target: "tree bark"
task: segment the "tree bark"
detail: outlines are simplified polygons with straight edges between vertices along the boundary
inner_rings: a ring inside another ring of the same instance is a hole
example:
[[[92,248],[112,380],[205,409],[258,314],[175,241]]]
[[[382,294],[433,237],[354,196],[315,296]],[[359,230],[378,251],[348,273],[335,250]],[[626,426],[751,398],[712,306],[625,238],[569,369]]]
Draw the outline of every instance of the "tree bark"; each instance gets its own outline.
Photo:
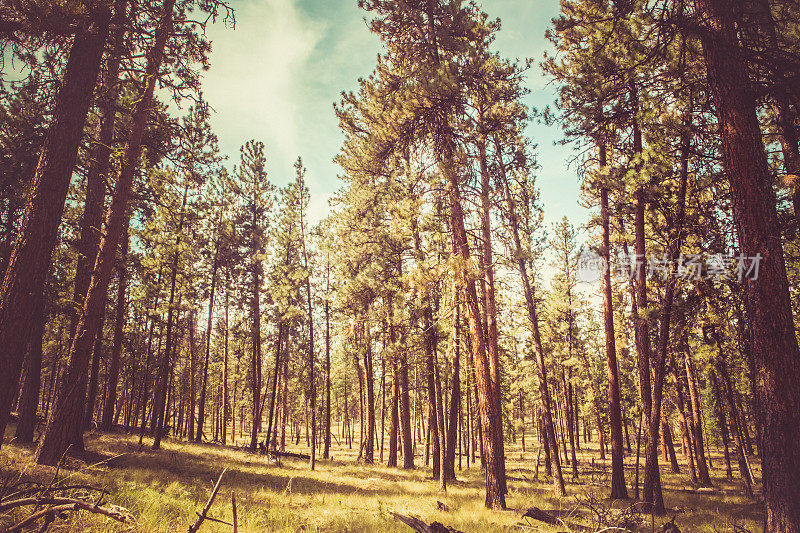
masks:
[[[730,0],[695,0],[695,5],[704,23],[701,39],[710,87],[713,95],[723,141],[723,163],[730,181],[734,219],[737,225],[742,254],[749,257],[761,256],[758,278],[745,280],[747,314],[753,335],[752,344],[756,370],[763,446],[762,465],[767,532],[800,533],[800,491],[796,491],[796,480],[800,478],[800,355],[794,328],[787,275],[783,255],[774,194],[771,188],[770,173],[746,68],[736,34],[735,3]]]
[[[38,409],[41,384],[42,350],[42,342],[46,321],[46,315],[42,306],[35,317],[36,322],[31,337],[31,341],[25,363],[25,378],[18,410],[19,416],[15,434],[15,439],[22,444],[32,443],[35,429],[38,423]]]
[[[504,471],[499,464],[505,459],[499,456],[495,445],[497,432],[496,425],[502,421],[501,414],[497,412],[493,394],[491,369],[483,336],[475,280],[476,276],[470,253],[465,226],[460,189],[456,172],[452,146],[446,141],[441,157],[442,169],[446,180],[450,209],[450,219],[454,253],[462,263],[456,273],[459,284],[463,291],[473,355],[483,437],[483,444],[485,460],[486,494],[485,504],[487,508],[505,509],[505,484],[502,479]]]
[[[108,8],[102,5],[93,11],[86,29],[78,32],[73,40],[51,121],[34,175],[29,186],[23,217],[4,275],[0,295],[0,363],[3,371],[0,375],[0,442],[5,431],[12,403],[17,396],[20,372],[39,308],[43,305],[43,293],[69,186],[100,66],[102,55],[107,38],[111,14]],[[78,405],[73,407],[83,409],[82,397]]]
[[[170,284],[170,294],[168,303],[165,348],[160,357],[157,374],[157,384],[153,404],[154,408],[150,426],[154,428],[154,441],[151,449],[158,450],[165,431],[165,421],[168,404],[167,399],[171,364],[170,359],[174,341],[173,327],[175,304],[176,286],[180,255],[179,254],[187,203],[189,183],[187,178],[183,193],[182,204],[180,210],[175,247],[171,263]],[[204,429],[203,420],[198,418],[196,435],[202,436]]]
[[[604,323],[608,382],[609,414],[611,441],[612,470],[611,477],[611,499],[627,499],[628,497],[624,474],[623,439],[621,421],[621,407],[619,381],[619,374],[616,356],[610,269],[609,190],[604,186],[601,190],[602,254],[606,266],[603,273],[602,286],[604,309]],[[602,168],[606,165],[606,158],[605,145],[600,146],[600,164]]]
[[[515,254],[522,282],[523,290],[534,343],[534,351],[539,373],[539,386],[543,404],[544,430],[544,436],[547,470],[550,475],[553,462],[556,468],[552,472],[554,487],[554,491],[557,496],[566,496],[566,490],[563,478],[554,429],[550,395],[547,383],[547,372],[538,321],[538,314],[532,285],[529,278],[527,265],[525,261],[521,241],[516,203],[511,193],[500,149],[500,143],[496,141],[498,159],[512,233],[514,244]]]
[[[485,306],[484,311],[486,319],[486,348],[489,365],[492,398],[495,403],[495,410],[500,417],[495,425],[495,446],[498,457],[497,467],[501,488],[504,494],[507,493],[505,466],[504,439],[502,418],[503,414],[500,378],[500,364],[498,340],[496,290],[495,291],[490,211],[491,205],[490,191],[491,191],[489,171],[486,156],[486,139],[482,136],[478,142],[481,183],[481,206],[480,217],[482,234],[483,270],[483,287]]]
[[[682,341],[682,347],[684,354],[687,379],[692,417],[691,418],[691,423],[695,456],[697,468],[698,480],[701,487],[711,487],[712,485],[706,461],[706,457],[702,424],[700,398],[697,389],[694,373],[694,366],[685,337]]]
[[[50,418],[47,429],[38,447],[36,460],[41,464],[56,464],[68,445],[66,438],[72,428],[81,422],[81,400],[74,396],[81,390],[77,383],[85,373],[91,344],[97,333],[105,306],[108,286],[127,215],[127,209],[134,175],[141,156],[143,135],[152,102],[155,86],[163,59],[165,46],[173,24],[174,0],[166,0],[163,8],[162,17],[156,30],[154,43],[148,54],[144,89],[134,109],[131,129],[121,171],[116,183],[113,198],[106,217],[106,232],[103,237],[84,305],[85,313],[78,326],[71,350],[70,367]]]
[[[100,426],[103,431],[109,431],[112,426],[117,395],[117,385],[119,378],[120,364],[124,331],[127,281],[126,260],[128,251],[129,239],[128,229],[125,228],[120,249],[121,255],[117,270],[117,298],[115,316],[113,344],[106,388],[107,392]]]
[[[215,293],[217,278],[218,261],[220,246],[220,237],[217,236],[214,249],[214,256],[212,260],[212,267],[206,334],[206,341],[202,381],[200,393],[198,412],[198,423],[200,428],[204,428],[205,418],[205,410],[208,376],[208,372],[213,323],[213,314]],[[199,431],[195,437],[197,442],[202,442],[203,431]]]

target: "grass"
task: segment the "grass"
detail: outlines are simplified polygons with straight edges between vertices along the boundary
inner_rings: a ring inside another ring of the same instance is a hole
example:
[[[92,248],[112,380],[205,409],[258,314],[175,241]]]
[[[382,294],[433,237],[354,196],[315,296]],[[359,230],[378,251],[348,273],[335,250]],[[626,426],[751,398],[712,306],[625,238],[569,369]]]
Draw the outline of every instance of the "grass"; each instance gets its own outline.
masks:
[[[491,511],[484,509],[483,475],[478,467],[457,471],[459,482],[451,483],[446,494],[440,493],[428,467],[419,466],[411,472],[379,465],[366,466],[355,461],[356,451],[334,446],[332,461],[320,460],[314,473],[303,460],[274,460],[235,449],[208,444],[201,445],[167,440],[159,452],[138,446],[138,439],[124,434],[89,433],[86,439],[88,455],[83,461],[69,460],[70,483],[87,483],[109,490],[108,502],[128,509],[136,519],[136,525],[126,526],[97,515],[76,512],[67,522],[58,522],[48,531],[132,531],[148,533],[186,531],[209,496],[214,482],[224,467],[228,470],[209,516],[231,522],[231,491],[236,493],[239,529],[242,533],[272,531],[410,532],[410,528],[393,519],[392,512],[417,516],[428,522],[437,521],[463,531],[565,531],[565,527],[552,527],[520,518],[529,506],[574,513],[573,521],[591,524],[590,513],[578,502],[593,497],[603,501],[603,505],[625,509],[631,502],[607,502],[606,466],[595,460],[594,468],[585,450],[579,459],[582,483],[568,483],[568,498],[553,498],[550,481],[544,478],[542,466],[538,481],[533,480],[535,452],[522,453],[518,445],[507,446],[508,511]],[[724,480],[721,457],[714,457],[714,485],[725,493],[692,495],[686,474],[672,474],[662,467],[665,502],[673,511],[666,517],[646,517],[640,531],[658,530],[672,515],[683,532],[758,531],[762,518],[760,504],[744,497],[740,485]],[[11,443],[0,449],[0,472],[4,477],[20,473],[29,479],[50,480],[54,469],[35,465],[31,460],[32,449]],[[207,522],[201,528],[202,533],[231,532],[230,526]],[[633,479],[632,458],[628,456],[626,477],[629,487]],[[439,510],[437,502],[445,504],[448,510]],[[569,481],[569,467],[564,469]]]

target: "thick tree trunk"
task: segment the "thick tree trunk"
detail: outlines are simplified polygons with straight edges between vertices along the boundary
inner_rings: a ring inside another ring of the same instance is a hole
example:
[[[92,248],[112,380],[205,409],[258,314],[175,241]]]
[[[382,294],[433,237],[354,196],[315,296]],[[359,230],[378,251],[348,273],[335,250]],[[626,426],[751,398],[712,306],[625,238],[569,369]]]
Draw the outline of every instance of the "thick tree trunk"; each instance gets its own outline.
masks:
[[[43,306],[43,291],[48,273],[67,194],[95,85],[108,32],[111,13],[107,7],[100,5],[92,14],[86,29],[77,33],[73,41],[50,124],[36,170],[29,186],[23,217],[0,288],[0,347],[0,367],[4,368],[0,376],[0,442],[4,434],[12,403],[17,395],[21,369],[39,308]],[[71,407],[82,410],[84,397]]]
[[[756,112],[756,106],[736,34],[735,3],[730,0],[694,0],[705,24],[701,37],[707,70],[722,135],[723,162],[730,181],[734,217],[737,227],[742,254],[749,257],[761,256],[758,278],[745,280],[747,313],[753,335],[752,344],[757,376],[757,390],[761,412],[759,417],[763,433],[763,481],[766,510],[766,532],[800,533],[800,491],[796,491],[796,480],[800,478],[800,354],[794,328],[786,269],[783,256],[774,194],[771,188],[770,173]]]
[[[129,139],[120,174],[116,182],[114,194],[105,222],[106,231],[103,237],[84,305],[85,313],[78,326],[71,350],[70,365],[47,428],[37,450],[37,463],[55,465],[68,446],[67,437],[72,428],[81,423],[81,400],[75,394],[81,392],[78,382],[85,373],[90,349],[99,327],[102,313],[105,308],[108,286],[127,215],[127,209],[135,171],[138,166],[142,149],[142,141],[167,40],[173,25],[174,0],[166,0],[163,8],[162,17],[156,30],[154,43],[148,54],[144,89],[134,109]]]
[[[475,274],[466,233],[461,196],[453,158],[452,147],[446,146],[442,156],[442,169],[446,179],[450,208],[450,218],[454,253],[462,263],[456,273],[459,285],[463,290],[473,354],[483,437],[483,446],[486,465],[485,473],[486,481],[486,497],[485,504],[487,508],[505,508],[504,471],[500,464],[505,459],[499,456],[496,447],[497,424],[502,422],[501,413],[497,413],[492,384],[492,373],[482,332],[481,317],[475,285]]]

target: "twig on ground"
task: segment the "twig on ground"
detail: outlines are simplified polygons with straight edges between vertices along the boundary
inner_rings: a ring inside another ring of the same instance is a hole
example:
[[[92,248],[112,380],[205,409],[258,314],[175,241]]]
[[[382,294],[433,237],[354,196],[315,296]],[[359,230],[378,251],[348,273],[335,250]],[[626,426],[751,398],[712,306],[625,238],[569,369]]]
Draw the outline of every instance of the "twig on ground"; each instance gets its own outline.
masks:
[[[222,479],[228,468],[225,468],[220,475],[213,489],[209,499],[200,513],[199,512],[197,522],[188,528],[188,533],[196,533],[199,529],[205,519],[210,518],[206,516],[211,507],[220,487]]]

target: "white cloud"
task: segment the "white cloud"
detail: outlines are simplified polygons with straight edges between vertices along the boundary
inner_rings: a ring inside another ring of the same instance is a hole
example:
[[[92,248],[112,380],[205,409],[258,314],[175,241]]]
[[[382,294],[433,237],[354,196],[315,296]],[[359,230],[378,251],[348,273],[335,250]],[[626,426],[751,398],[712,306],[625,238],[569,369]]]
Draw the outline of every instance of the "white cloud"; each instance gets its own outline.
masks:
[[[208,31],[212,42],[212,68],[204,77],[203,88],[205,96],[216,112],[212,119],[213,127],[219,134],[222,151],[230,155],[233,164],[238,160],[238,147],[251,137],[266,143],[269,170],[289,175],[291,163],[297,156],[300,137],[297,118],[303,103],[302,74],[315,46],[322,37],[326,29],[322,23],[303,17],[294,0],[259,0],[236,4],[236,29],[232,30],[218,25]]]

